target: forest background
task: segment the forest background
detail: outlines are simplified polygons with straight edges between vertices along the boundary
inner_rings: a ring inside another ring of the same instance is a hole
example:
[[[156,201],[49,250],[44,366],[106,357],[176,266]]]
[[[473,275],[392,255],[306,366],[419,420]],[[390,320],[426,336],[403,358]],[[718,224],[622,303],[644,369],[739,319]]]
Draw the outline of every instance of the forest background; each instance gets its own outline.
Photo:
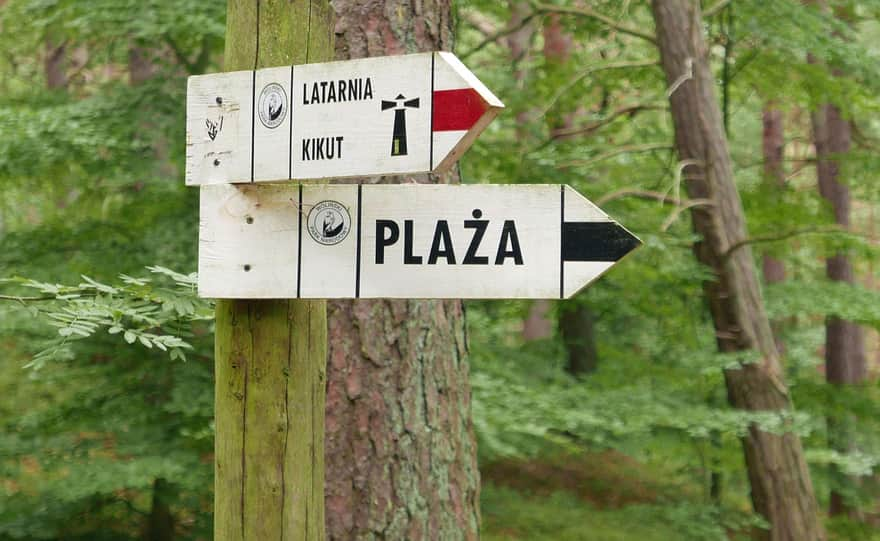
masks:
[[[756,479],[750,478],[741,443],[757,430],[799,439],[810,472],[802,498],[817,501],[821,525],[830,539],[880,539],[880,404],[877,384],[880,322],[877,155],[880,144],[880,4],[872,1],[703,1],[698,30],[708,44],[704,58],[689,57],[679,79],[664,74],[656,5],[692,4],[684,1],[494,1],[426,2],[335,0],[337,58],[436,49],[453,50],[508,106],[459,164],[462,183],[566,183],[587,196],[644,240],[643,247],[569,302],[343,303],[330,306],[331,332],[372,371],[367,385],[415,367],[436,380],[421,402],[399,397],[402,419],[424,414],[425,422],[378,421],[370,427],[449,449],[449,471],[422,472],[417,459],[403,452],[362,451],[369,464],[397,462],[390,498],[381,509],[327,515],[329,539],[432,539],[412,524],[444,524],[463,538],[551,540],[744,539],[768,535],[777,520],[754,502]],[[194,295],[199,191],[183,187],[185,77],[223,70],[226,3],[214,0],[0,0],[0,279],[0,540],[210,539],[213,485],[213,304]],[[730,251],[750,248],[794,410],[755,411],[729,406],[726,379],[758,363],[747,349],[729,349],[710,304],[718,270],[702,259],[691,213],[712,203],[694,190],[674,119],[676,91],[698,78],[702,60],[709,69],[749,234]],[[371,500],[379,486],[343,465],[364,434],[328,433],[328,507]],[[331,377],[327,412],[354,427],[360,403],[349,388],[343,416]],[[419,494],[419,488],[451,485],[466,495],[464,511]],[[439,329],[416,348],[405,336],[414,313]],[[457,425],[431,426],[435,403],[456,413]],[[365,335],[382,335],[390,354]],[[428,373],[448,361],[455,371]],[[347,376],[360,369],[338,362]]]

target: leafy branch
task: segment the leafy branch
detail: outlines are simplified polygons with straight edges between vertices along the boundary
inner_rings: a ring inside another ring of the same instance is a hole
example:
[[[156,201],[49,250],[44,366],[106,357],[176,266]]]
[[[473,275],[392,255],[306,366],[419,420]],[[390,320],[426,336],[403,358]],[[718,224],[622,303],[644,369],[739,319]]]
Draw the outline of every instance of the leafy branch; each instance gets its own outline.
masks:
[[[196,296],[196,273],[185,275],[163,267],[147,267],[154,276],[143,278],[120,275],[120,284],[108,285],[84,276],[83,281],[75,286],[47,283],[25,278],[0,279],[1,283],[37,291],[41,295],[1,295],[0,300],[15,301],[26,306],[47,324],[57,329],[58,337],[50,342],[32,358],[29,366],[39,368],[48,361],[70,355],[69,346],[71,341],[89,338],[104,330],[110,335],[118,335],[128,344],[138,343],[148,349],[154,348],[168,353],[171,359],[186,360],[185,350],[193,348],[181,335],[180,323],[212,320],[213,313],[209,302]]]

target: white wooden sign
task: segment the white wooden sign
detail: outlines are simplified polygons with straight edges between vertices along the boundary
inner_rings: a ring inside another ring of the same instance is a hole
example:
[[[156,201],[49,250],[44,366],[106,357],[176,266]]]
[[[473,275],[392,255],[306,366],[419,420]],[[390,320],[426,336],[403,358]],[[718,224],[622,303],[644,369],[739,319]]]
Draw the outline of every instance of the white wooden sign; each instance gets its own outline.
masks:
[[[389,57],[378,57],[347,61],[282,67],[189,77],[187,94],[186,185],[199,185],[418,173],[442,171],[454,163],[504,106],[452,53],[437,52]]]
[[[369,185],[228,185],[202,186],[199,249],[199,294],[206,298],[569,298],[640,244],[638,239],[570,187],[557,185],[429,185],[425,184]]]

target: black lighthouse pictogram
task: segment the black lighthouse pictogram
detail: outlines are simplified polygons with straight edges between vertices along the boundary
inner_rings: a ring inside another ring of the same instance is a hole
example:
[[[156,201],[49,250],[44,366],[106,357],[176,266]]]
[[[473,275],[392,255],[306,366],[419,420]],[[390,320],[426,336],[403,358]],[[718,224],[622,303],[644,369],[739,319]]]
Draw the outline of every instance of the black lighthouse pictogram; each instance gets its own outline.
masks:
[[[391,152],[391,156],[400,156],[407,155],[407,146],[406,123],[405,113],[407,107],[412,108],[419,108],[419,98],[409,99],[408,101],[401,93],[393,100],[381,100],[381,110],[383,111],[394,108],[395,112]]]

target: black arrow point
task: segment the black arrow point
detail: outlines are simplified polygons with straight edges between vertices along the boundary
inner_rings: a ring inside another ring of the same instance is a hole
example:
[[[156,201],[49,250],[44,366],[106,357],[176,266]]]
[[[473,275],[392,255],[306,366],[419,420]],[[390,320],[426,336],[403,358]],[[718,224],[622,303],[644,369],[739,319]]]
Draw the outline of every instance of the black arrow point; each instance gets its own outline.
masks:
[[[612,262],[617,261],[633,250],[641,245],[641,241],[624,228],[615,222],[563,222],[562,227],[562,261],[599,261]]]

